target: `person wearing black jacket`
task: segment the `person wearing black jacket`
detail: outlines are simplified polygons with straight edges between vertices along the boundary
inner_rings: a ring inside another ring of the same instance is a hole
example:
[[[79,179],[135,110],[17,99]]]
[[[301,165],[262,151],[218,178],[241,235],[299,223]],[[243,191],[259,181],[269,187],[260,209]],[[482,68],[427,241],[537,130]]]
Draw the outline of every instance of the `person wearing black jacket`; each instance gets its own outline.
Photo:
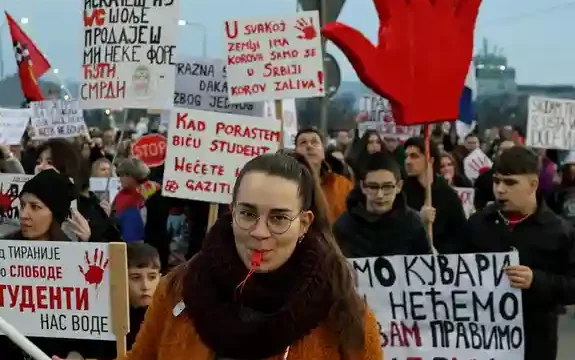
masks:
[[[347,211],[342,214],[333,225],[333,232],[345,256],[349,258],[400,255],[429,254],[431,250],[423,224],[417,212],[407,207],[405,198],[401,191],[402,184],[400,167],[392,156],[381,153],[374,153],[366,157],[364,165],[364,173],[360,175],[360,182],[347,197]]]
[[[493,190],[493,169],[489,169],[479,175],[474,184],[475,191],[474,198],[474,206],[477,211],[481,210],[491,202],[495,201]],[[512,140],[504,140],[499,144],[497,152],[494,155],[494,159],[501,155],[502,152],[516,145]]]
[[[120,232],[109,215],[109,201],[99,199],[93,192],[89,191],[90,167],[85,163],[77,177],[78,182],[77,186],[80,190],[77,200],[77,209],[88,222],[90,226],[91,234],[88,242],[123,242]]]
[[[425,153],[425,140],[421,137],[414,137],[407,140],[404,145],[406,150],[406,169],[408,176],[404,183],[403,190],[407,200],[407,205],[417,211],[425,222],[433,222],[433,244],[438,253],[453,253],[457,247],[457,242],[461,232],[464,228],[467,220],[461,201],[456,193],[443,177],[439,176],[440,158],[438,147],[432,142],[430,146],[430,164],[426,164]],[[432,201],[431,206],[426,206],[425,202],[426,196],[425,189],[428,179],[431,179],[431,197]]]
[[[550,210],[538,193],[538,156],[526,148],[517,146],[505,151],[497,158],[493,167],[493,187],[496,201],[470,217],[466,231],[461,239],[461,252],[474,253],[504,252],[514,249],[518,252],[520,265],[508,266],[505,270],[512,287],[522,289],[524,330],[525,336],[525,360],[554,360],[557,354],[558,328],[558,306],[575,304],[575,232],[568,223]]]

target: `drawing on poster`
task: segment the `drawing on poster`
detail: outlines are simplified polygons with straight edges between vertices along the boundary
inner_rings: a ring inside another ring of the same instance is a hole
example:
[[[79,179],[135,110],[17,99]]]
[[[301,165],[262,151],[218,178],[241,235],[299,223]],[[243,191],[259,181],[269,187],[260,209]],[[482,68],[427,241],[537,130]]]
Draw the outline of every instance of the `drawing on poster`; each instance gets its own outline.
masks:
[[[226,38],[228,87],[229,101],[233,103],[298,98],[317,97],[325,95],[322,51],[319,24],[319,15],[317,11],[304,11],[293,15],[272,18],[231,20],[226,21],[224,28]]]
[[[111,302],[104,299],[110,299],[110,279],[108,267],[108,244],[88,243],[77,243],[3,240],[0,244],[0,257],[3,261],[0,265],[0,306],[2,310],[2,317],[12,324],[20,324],[19,329],[24,336],[76,339],[103,340],[116,340],[111,330]]]
[[[93,0],[86,0],[84,8],[84,34],[83,83],[80,88],[80,99],[83,108],[169,108],[172,104],[171,93],[175,83],[175,76],[174,72],[179,0],[164,0],[152,1],[136,0],[128,2],[105,2]]]
[[[349,259],[358,277],[358,291],[366,299],[376,316],[386,357],[393,359],[524,360],[524,343],[521,291],[511,287],[504,268],[512,264],[519,264],[517,252],[484,254],[399,256],[371,258]]]

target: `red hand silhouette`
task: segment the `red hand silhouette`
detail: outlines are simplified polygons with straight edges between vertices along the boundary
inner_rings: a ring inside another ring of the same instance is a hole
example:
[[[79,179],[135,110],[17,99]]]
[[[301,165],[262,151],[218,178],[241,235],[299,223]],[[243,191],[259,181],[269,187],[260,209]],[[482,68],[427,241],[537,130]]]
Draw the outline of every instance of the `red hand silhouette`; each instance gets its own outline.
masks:
[[[313,19],[311,18],[310,17],[309,24],[306,20],[302,19],[298,19],[296,22],[295,30],[296,29],[302,32],[303,33],[297,36],[298,39],[311,40],[317,37],[317,33],[313,23]]]
[[[8,192],[4,193],[0,192],[0,217],[2,217],[11,207],[13,203],[16,198],[9,195]]]
[[[86,271],[82,266],[79,265],[79,271],[84,275],[85,281],[89,284],[93,284],[97,286],[102,283],[105,270],[107,268],[109,260],[107,258],[104,262],[104,251],[96,249],[94,251],[93,260],[91,261],[89,257],[88,251],[85,252],[85,261],[88,267]]]
[[[326,24],[322,30],[322,34],[342,50],[353,66],[362,82],[378,94],[390,100],[395,121],[399,125],[409,125],[457,119],[459,110],[459,101],[472,57],[474,28],[481,0],[373,0],[379,19],[378,43],[375,47],[360,31],[343,24],[335,22]]]

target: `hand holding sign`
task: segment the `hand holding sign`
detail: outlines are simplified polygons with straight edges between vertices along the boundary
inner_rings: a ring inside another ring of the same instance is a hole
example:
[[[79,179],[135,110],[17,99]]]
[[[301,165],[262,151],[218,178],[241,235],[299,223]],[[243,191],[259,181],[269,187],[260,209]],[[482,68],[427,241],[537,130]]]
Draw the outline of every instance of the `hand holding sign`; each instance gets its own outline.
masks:
[[[362,82],[376,93],[390,100],[396,122],[401,125],[410,125],[458,118],[459,101],[472,57],[474,29],[481,0],[420,0],[416,1],[396,0],[373,0],[379,19],[378,44],[374,46],[362,33],[351,27],[337,22],[325,24],[321,33],[342,50],[353,66]]]
[[[533,272],[529,267],[521,265],[511,265],[507,267],[506,266],[505,271],[510,281],[512,287],[520,289],[530,289],[533,279]]]

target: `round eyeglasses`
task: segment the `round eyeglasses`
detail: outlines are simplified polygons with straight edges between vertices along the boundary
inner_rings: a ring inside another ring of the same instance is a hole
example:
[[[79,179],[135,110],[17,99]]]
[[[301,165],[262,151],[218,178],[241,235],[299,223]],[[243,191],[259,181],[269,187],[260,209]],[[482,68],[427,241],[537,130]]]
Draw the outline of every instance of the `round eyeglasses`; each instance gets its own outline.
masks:
[[[290,217],[284,214],[278,214],[268,215],[266,219],[266,224],[270,233],[277,235],[281,235],[285,233],[290,229],[291,225],[297,218],[301,212],[294,217]],[[241,229],[245,231],[252,231],[256,226],[262,215],[257,215],[257,213],[245,210],[235,210],[233,213],[233,218],[236,225]]]

